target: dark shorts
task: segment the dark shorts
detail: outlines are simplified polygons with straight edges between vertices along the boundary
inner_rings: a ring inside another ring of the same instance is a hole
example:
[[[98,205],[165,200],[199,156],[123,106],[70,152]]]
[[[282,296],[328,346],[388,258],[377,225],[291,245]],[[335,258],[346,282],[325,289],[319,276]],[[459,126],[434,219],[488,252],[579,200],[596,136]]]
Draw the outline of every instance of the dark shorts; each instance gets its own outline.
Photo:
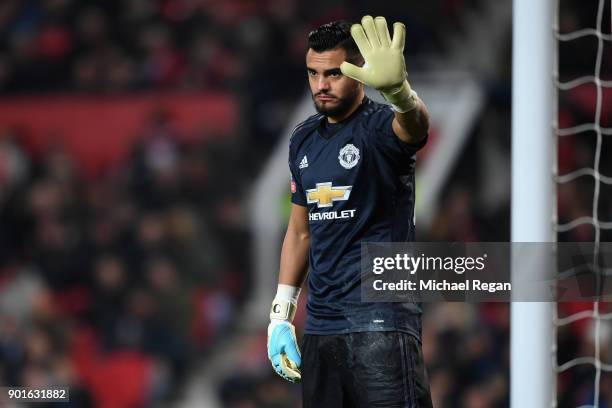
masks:
[[[430,392],[420,342],[415,337],[403,332],[360,332],[336,335],[304,335],[302,347],[302,374],[303,408],[368,408],[372,407],[399,408],[421,408],[432,407]]]

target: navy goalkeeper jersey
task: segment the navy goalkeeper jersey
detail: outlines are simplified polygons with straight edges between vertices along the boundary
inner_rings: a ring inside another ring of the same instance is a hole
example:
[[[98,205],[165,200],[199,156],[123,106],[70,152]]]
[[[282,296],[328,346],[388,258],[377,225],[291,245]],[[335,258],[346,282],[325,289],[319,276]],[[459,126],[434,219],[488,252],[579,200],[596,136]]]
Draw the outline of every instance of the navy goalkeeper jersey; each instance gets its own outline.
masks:
[[[414,188],[415,154],[425,143],[426,139],[417,145],[410,145],[401,141],[392,131],[393,112],[389,107],[365,98],[362,104],[350,117],[339,123],[330,124],[322,114],[313,115],[294,129],[290,143],[289,164],[291,175],[292,203],[308,207],[310,238],[310,273],[308,279],[309,291],[305,332],[309,334],[333,334],[363,331],[399,330],[421,337],[421,309],[418,303],[361,303],[360,272],[361,242],[400,242],[414,240]]]

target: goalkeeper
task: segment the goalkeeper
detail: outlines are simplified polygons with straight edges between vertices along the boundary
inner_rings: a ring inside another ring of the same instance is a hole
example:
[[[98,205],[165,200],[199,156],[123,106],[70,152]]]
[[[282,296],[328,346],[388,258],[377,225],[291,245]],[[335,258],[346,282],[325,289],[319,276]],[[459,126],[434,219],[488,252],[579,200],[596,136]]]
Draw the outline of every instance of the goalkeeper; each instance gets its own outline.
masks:
[[[370,303],[360,301],[360,260],[361,242],[414,241],[415,154],[427,142],[428,110],[409,85],[403,54],[405,26],[396,22],[391,39],[385,18],[365,16],[359,25],[333,21],[309,33],[306,69],[317,114],[310,117],[295,128],[290,141],[289,164],[291,175],[292,210],[281,253],[278,290],[272,304],[268,332],[268,355],[276,372],[287,380],[302,383],[303,407],[431,407],[431,399],[421,348],[421,307],[414,303]],[[301,287],[310,266],[305,333],[300,353],[292,323]],[[364,86],[369,86],[381,92],[390,105],[376,103],[365,96]]]

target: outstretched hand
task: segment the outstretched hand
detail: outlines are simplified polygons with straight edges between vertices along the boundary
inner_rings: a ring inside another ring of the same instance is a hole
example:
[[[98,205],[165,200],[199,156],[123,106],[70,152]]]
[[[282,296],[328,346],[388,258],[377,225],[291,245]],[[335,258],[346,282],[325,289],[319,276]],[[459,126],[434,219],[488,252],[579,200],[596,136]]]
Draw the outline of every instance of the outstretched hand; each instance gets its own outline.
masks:
[[[365,66],[359,67],[348,62],[343,62],[340,67],[343,74],[380,91],[392,93],[400,88],[406,78],[406,70],[403,52],[405,41],[405,25],[396,21],[394,25],[393,39],[391,39],[385,18],[380,16],[375,19],[368,15],[363,17],[360,24],[353,24],[351,28],[351,34],[357,45],[365,61]]]

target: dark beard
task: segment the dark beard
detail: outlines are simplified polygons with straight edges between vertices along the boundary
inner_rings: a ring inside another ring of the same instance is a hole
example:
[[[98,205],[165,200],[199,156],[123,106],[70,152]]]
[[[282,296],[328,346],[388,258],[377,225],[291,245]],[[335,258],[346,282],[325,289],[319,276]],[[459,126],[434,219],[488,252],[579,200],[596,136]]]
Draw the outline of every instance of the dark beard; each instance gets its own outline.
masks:
[[[350,94],[343,98],[337,98],[338,104],[332,107],[325,107],[316,101],[316,96],[312,94],[313,101],[317,112],[326,116],[334,118],[340,117],[344,117],[353,106],[358,95],[358,89],[356,89],[355,92]]]

